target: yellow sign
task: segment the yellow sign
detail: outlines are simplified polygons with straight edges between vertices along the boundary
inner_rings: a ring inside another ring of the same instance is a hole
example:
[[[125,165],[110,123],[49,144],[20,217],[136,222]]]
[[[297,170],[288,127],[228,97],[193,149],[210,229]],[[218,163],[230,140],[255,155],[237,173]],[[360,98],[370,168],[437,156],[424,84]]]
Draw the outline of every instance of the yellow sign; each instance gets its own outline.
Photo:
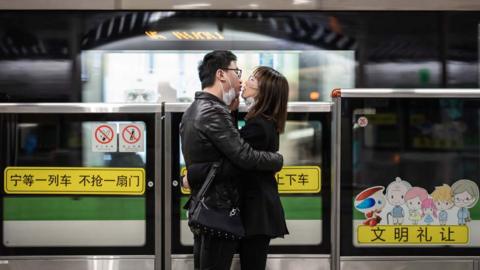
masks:
[[[431,225],[426,226],[412,225],[399,226],[389,225],[371,226],[361,225],[357,227],[357,239],[359,244],[386,244],[391,245],[414,244],[418,245],[431,244],[440,244],[444,245],[457,244],[469,244],[469,230],[468,226],[453,225],[449,226]]]
[[[280,193],[316,193],[320,192],[321,188],[321,170],[319,166],[284,166],[281,171],[277,172],[275,176],[277,181],[278,187]]]
[[[429,148],[442,149],[463,148],[464,144],[463,140],[459,139],[443,139],[439,138],[419,137],[418,136],[413,138],[413,147],[418,148]]]
[[[371,124],[380,125],[395,125],[397,122],[397,117],[395,114],[389,113],[377,113],[379,114],[369,115],[367,117],[368,119]]]
[[[191,31],[193,32],[172,32],[172,34],[176,39],[183,40],[222,40],[225,38],[220,33],[216,32],[197,32]]]
[[[281,171],[277,172],[275,176],[278,186],[279,193],[283,194],[294,193],[316,193],[320,192],[321,188],[321,170],[319,166],[284,166]],[[188,194],[191,192],[189,190],[182,187],[182,194]],[[181,170],[181,176],[186,175],[186,169],[184,166]]]
[[[162,35],[155,31],[145,31],[145,35],[149,38],[153,40],[166,40],[167,38],[163,35]]]
[[[411,114],[410,117],[409,121],[411,125],[420,125],[426,122],[426,115],[424,114]]]
[[[166,32],[162,34],[156,31],[144,31],[145,35],[152,40],[224,40],[225,38],[223,35],[217,32],[203,31],[173,31],[169,33]]]
[[[4,188],[6,193],[11,194],[102,194],[125,195],[142,195],[145,191],[145,172],[143,168],[107,168],[85,167],[7,167],[4,172]]]

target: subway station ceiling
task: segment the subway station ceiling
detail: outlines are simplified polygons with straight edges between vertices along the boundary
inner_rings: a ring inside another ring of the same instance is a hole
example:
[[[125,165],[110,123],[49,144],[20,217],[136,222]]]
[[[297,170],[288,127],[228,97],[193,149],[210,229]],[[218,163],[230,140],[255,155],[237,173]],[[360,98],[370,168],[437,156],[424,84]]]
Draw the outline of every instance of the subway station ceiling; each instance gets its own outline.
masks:
[[[400,13],[384,12],[380,13],[364,12],[305,12],[193,11],[145,12],[0,12],[0,59],[16,59],[20,58],[37,59],[47,58],[60,59],[70,59],[80,51],[110,46],[116,42],[138,37],[144,37],[150,33],[177,32],[217,32],[227,37],[232,37],[231,43],[217,45],[228,49],[241,48],[242,33],[251,33],[276,40],[287,40],[325,50],[351,50],[364,51],[363,57],[377,61],[396,59],[435,59],[444,56],[460,60],[477,60],[477,31],[480,15],[476,13],[452,13],[424,12]],[[192,49],[191,43],[185,48],[185,43],[168,41],[152,43],[144,39],[133,43],[123,42],[117,49],[160,49],[177,48]]]

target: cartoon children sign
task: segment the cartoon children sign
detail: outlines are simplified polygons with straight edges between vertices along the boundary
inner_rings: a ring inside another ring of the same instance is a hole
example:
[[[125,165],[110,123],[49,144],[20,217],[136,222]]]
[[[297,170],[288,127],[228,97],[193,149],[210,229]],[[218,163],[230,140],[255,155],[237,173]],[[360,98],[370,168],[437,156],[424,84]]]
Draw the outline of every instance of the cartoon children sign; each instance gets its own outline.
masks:
[[[427,198],[423,200],[421,204],[422,216],[423,220],[426,225],[429,225],[433,223],[434,222],[434,218],[437,218],[437,209],[432,198]]]
[[[382,210],[385,206],[385,197],[383,194],[384,186],[374,186],[376,187],[371,187],[364,190],[357,195],[355,199],[355,208],[364,214],[366,219],[362,224],[367,225],[373,226],[377,225],[382,219],[379,214],[380,214]]]
[[[448,218],[448,214],[447,210],[451,209],[454,205],[452,194],[453,194],[451,189],[449,185],[445,184],[441,185],[443,186],[435,187],[435,189],[431,195],[436,206],[436,207],[439,211],[438,220],[439,218],[439,224],[442,225],[446,225]]]
[[[455,182],[452,186],[452,191],[454,199],[454,204],[459,208],[457,215],[459,225],[466,225],[466,223],[471,221],[470,213],[468,209],[473,207],[478,201],[479,197],[479,189],[476,183],[470,180],[462,179]]]
[[[385,195],[384,193],[385,187],[379,186],[370,187],[360,192],[355,198],[354,207],[365,215],[364,225],[374,226],[380,225],[465,225],[472,220],[469,209],[475,206],[479,199],[480,195],[479,189],[477,184],[471,180],[463,179],[457,181],[450,186],[446,184],[436,187],[430,195],[426,189],[416,186],[412,187],[410,183],[396,176],[396,179],[387,186]],[[453,210],[458,213],[454,222],[454,214]],[[385,207],[386,211],[382,212]],[[406,209],[408,213],[406,216]]]
[[[390,225],[389,217],[393,217],[393,225],[400,225],[403,223],[405,214],[404,210],[402,206],[405,202],[405,196],[408,190],[411,189],[411,185],[406,181],[402,180],[400,177],[396,177],[395,181],[389,184],[386,191],[386,197],[388,201],[394,208],[387,214],[387,221]]]
[[[421,210],[423,201],[428,198],[428,193],[425,189],[418,187],[412,187],[412,188],[408,190],[405,196],[406,203],[409,210],[409,219],[412,223],[413,225],[417,225],[422,218]]]

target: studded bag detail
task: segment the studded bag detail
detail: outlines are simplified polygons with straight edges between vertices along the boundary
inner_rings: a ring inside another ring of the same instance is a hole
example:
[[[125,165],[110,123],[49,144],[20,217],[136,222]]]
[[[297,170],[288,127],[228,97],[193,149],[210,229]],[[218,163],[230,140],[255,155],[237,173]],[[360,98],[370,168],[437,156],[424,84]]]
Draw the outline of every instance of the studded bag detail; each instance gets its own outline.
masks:
[[[189,226],[194,233],[205,234],[209,234],[216,237],[224,239],[235,240],[241,239],[245,234],[244,228],[240,216],[240,210],[236,207],[229,209],[225,209],[207,206],[205,202],[205,195],[214,179],[218,169],[222,166],[223,160],[222,160],[213,164],[201,188],[198,193],[190,198],[191,199],[188,210]]]

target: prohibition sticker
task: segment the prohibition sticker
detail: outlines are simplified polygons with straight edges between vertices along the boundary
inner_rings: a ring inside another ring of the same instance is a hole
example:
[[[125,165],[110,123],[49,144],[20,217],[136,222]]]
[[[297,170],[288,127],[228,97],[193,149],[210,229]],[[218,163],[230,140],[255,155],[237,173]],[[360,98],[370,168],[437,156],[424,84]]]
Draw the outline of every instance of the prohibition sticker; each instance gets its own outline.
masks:
[[[366,127],[368,125],[368,121],[367,117],[363,116],[362,116],[358,118],[357,122],[360,127]]]
[[[94,124],[92,127],[92,152],[117,152],[117,142],[116,129],[116,125],[108,124]]]
[[[119,152],[144,152],[144,130],[145,128],[144,123],[130,123],[128,124],[120,124],[120,131]]]

